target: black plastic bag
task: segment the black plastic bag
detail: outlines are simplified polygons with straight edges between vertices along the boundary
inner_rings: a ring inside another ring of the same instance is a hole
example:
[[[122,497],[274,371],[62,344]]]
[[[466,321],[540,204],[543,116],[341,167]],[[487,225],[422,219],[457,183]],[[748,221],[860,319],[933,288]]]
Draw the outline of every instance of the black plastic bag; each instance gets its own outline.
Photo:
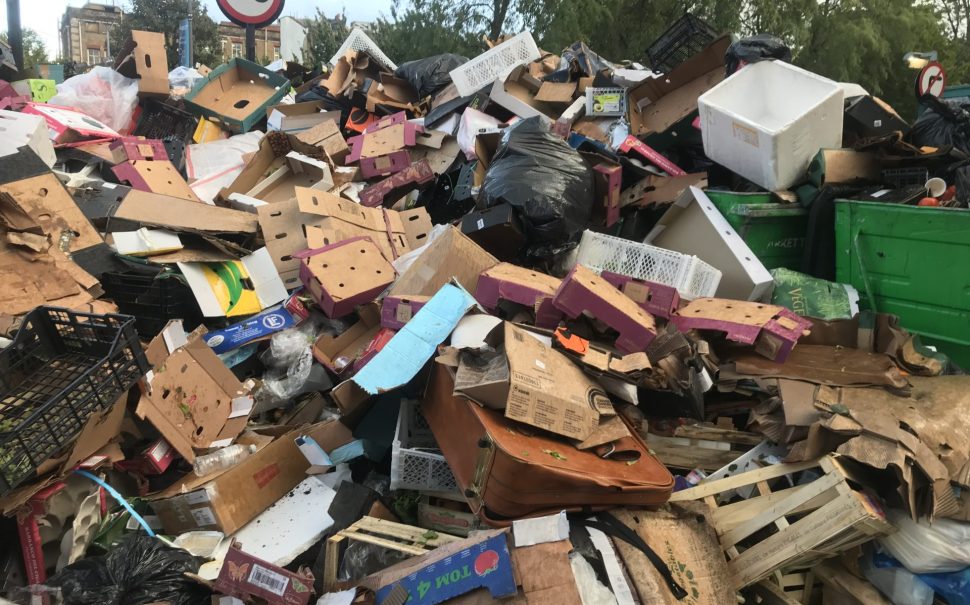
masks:
[[[731,44],[725,54],[726,74],[729,76],[745,65],[771,59],[776,59],[791,63],[792,56],[790,48],[779,38],[770,34],[757,34],[757,35],[741,39]]]
[[[134,535],[126,538],[102,557],[84,558],[66,567],[48,580],[46,584],[61,588],[65,605],[145,605],[157,602],[166,602],[172,605],[201,605],[209,603],[210,590],[183,576],[186,572],[197,573],[202,561],[185,551],[169,547],[156,538],[140,535]]]
[[[924,146],[941,148],[951,146],[965,153],[970,153],[970,114],[957,103],[943,101],[927,94],[919,101],[924,110],[912,127],[908,137],[911,143],[918,147]]]
[[[395,76],[407,80],[418,93],[420,99],[434,94],[451,83],[450,71],[467,62],[468,58],[456,54],[446,53],[408,62],[401,65],[395,70]]]
[[[606,81],[597,82],[593,84],[605,86],[612,85],[611,78],[616,65],[602,57],[590,49],[582,42],[577,42],[562,51],[559,67],[556,71],[545,76],[542,80],[553,82],[568,82],[583,77],[594,77],[601,75],[605,77]]]
[[[507,203],[515,207],[524,225],[527,238],[526,255],[539,258],[549,258],[576,245],[584,229],[588,226],[595,197],[593,172],[580,155],[560,138],[551,133],[537,116],[519,122],[507,129],[488,169],[479,194],[479,203],[487,207]]]

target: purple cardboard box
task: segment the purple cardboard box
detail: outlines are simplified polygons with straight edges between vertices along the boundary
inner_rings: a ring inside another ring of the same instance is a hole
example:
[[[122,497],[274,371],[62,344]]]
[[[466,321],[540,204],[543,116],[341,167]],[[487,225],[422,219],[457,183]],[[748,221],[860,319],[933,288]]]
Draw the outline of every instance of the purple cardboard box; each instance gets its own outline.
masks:
[[[320,248],[308,250],[292,255],[301,260],[300,277],[307,290],[327,316],[333,318],[346,316],[358,306],[372,301],[394,281],[396,275],[392,265],[382,254],[379,247],[368,237],[358,237]]]
[[[576,265],[562,282],[553,299],[553,305],[571,318],[577,318],[581,313],[587,312],[619,333],[615,346],[624,353],[643,352],[656,336],[656,328],[653,316],[618,289],[582,265]]]
[[[624,275],[607,271],[603,271],[600,276],[629,297],[641,307],[653,315],[669,319],[677,310],[680,304],[680,297],[676,288],[655,282],[638,279]]]
[[[426,304],[430,297],[424,296],[413,296],[409,297],[393,296],[387,296],[382,300],[381,315],[381,326],[393,330],[399,330]]]
[[[532,308],[536,316],[536,326],[543,328],[557,328],[563,313],[553,306],[552,301],[562,281],[537,271],[530,270],[508,263],[501,263],[481,273],[479,278],[475,294],[476,299],[489,311],[494,311],[502,299]]]

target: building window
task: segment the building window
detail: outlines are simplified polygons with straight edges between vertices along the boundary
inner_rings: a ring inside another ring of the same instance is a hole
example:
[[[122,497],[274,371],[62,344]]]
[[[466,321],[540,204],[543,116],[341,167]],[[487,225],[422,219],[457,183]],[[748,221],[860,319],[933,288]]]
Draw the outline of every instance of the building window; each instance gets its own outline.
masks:
[[[231,58],[239,58],[243,57],[243,45],[240,43],[232,43],[232,53]]]
[[[274,47],[274,52],[273,57],[274,61],[277,60],[281,59],[281,56],[280,47]]]
[[[99,65],[102,60],[102,56],[101,49],[97,48],[98,49],[87,49],[87,65]]]

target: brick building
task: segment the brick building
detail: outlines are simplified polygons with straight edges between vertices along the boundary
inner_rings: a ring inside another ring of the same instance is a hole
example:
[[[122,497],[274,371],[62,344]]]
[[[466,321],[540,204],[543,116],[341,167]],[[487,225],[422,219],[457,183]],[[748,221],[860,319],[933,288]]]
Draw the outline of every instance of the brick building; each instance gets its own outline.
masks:
[[[256,31],[256,62],[263,64],[273,61],[281,57],[281,30],[279,24],[274,24]],[[218,27],[218,34],[221,42],[223,63],[237,57],[245,58],[245,29],[230,22],[221,22]]]
[[[60,33],[61,39],[61,52],[64,59],[81,64],[96,65],[112,60],[117,49],[111,49],[110,30],[120,24],[123,14],[122,8],[118,6],[100,4],[91,2],[79,7],[67,7],[61,21]]]

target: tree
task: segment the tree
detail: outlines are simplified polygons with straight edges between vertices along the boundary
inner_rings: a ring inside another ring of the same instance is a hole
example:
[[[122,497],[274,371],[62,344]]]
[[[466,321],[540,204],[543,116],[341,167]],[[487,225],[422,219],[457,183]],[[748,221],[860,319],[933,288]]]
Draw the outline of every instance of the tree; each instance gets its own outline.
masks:
[[[467,28],[468,14],[462,7],[462,2],[451,0],[411,0],[405,3],[398,0],[392,5],[390,19],[380,17],[373,31],[373,39],[389,58],[399,64],[408,61],[448,52],[474,57],[485,49],[474,33]]]
[[[336,52],[348,34],[344,19],[332,21],[316,8],[316,15],[305,22],[307,29],[307,35],[302,58],[303,64],[310,68],[316,68],[328,64],[330,59]]]
[[[130,9],[125,15],[120,27],[112,29],[112,46],[124,44],[130,37],[131,29],[164,33],[169,65],[173,67],[179,63],[179,30],[181,21],[187,17],[187,0],[130,0]],[[222,63],[221,44],[218,33],[218,26],[209,16],[208,9],[201,4],[200,0],[191,0],[192,4],[194,58],[196,62],[212,66]]]
[[[49,63],[49,59],[47,49],[43,41],[35,30],[28,28],[22,29],[23,49],[24,56],[22,69],[26,71],[36,66]],[[0,38],[4,43],[8,43],[8,39],[7,32],[1,32]]]

